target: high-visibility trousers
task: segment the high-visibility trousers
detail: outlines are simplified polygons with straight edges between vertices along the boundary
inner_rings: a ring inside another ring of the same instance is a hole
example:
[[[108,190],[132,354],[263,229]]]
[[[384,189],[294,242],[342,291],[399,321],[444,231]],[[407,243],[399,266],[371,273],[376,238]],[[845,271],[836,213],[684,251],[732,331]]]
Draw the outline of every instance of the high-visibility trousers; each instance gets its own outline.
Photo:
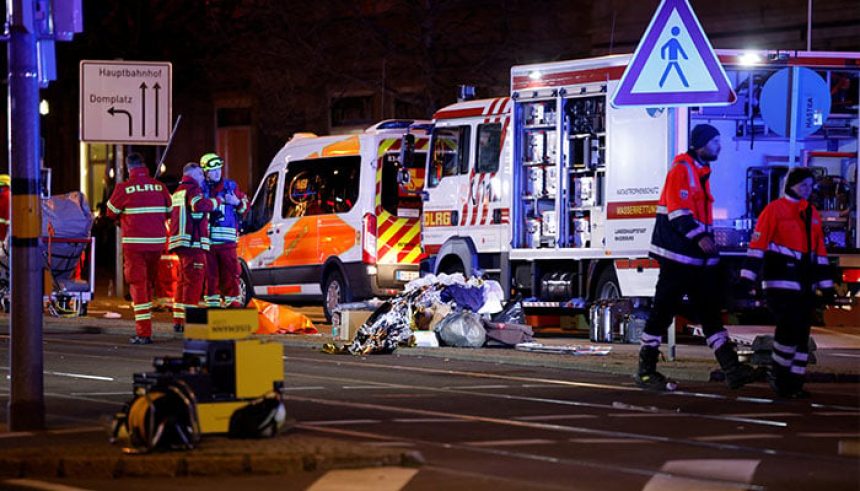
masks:
[[[162,254],[159,261],[157,278],[155,282],[155,302],[162,307],[172,307],[176,295],[180,264],[179,263],[179,257],[175,254]]]
[[[151,325],[152,293],[151,283],[157,275],[159,259],[160,261],[161,251],[138,251],[123,249],[125,278],[128,283],[134,312],[136,335],[143,337],[150,337],[152,333]]]
[[[173,312],[174,324],[185,325],[185,312],[188,307],[196,307],[201,298],[203,291],[203,283],[205,278],[206,258],[206,252],[198,248],[181,247],[174,250],[180,259],[180,275],[177,294],[174,301]]]
[[[237,246],[234,242],[229,244],[222,244],[212,245],[207,255],[206,293],[204,299],[206,307],[222,307],[222,298],[224,307],[234,307],[239,306],[239,282],[240,268],[237,253]]]

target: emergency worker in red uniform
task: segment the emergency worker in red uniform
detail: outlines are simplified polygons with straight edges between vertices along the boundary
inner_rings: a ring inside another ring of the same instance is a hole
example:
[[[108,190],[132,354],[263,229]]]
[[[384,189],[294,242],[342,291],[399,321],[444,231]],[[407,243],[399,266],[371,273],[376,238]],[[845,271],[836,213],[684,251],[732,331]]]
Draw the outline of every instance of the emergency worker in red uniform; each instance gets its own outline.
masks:
[[[114,220],[119,218],[122,231],[122,247],[124,259],[124,276],[129,285],[135,319],[136,335],[129,341],[133,344],[151,344],[152,283],[157,276],[158,264],[167,239],[164,223],[170,212],[171,197],[164,184],[151,177],[140,154],[132,153],[125,159],[129,175],[128,180],[117,184],[106,206],[107,216]]]
[[[11,205],[11,177],[7,174],[0,174],[0,241],[5,240],[11,223],[10,221]]]
[[[759,216],[740,277],[747,290],[753,289],[763,265],[762,282],[768,306],[777,320],[772,353],[772,369],[768,380],[778,396],[788,398],[804,398],[810,396],[803,388],[809,355],[808,345],[812,321],[817,301],[816,290],[819,290],[825,300],[832,299],[835,294],[831,268],[828,261],[823,236],[821,217],[816,209],[807,201],[814,188],[814,176],[808,168],[798,166],[790,172],[786,180],[784,196],[768,204]]]
[[[186,307],[196,307],[202,296],[205,276],[206,256],[210,243],[208,224],[208,214],[219,207],[224,200],[217,198],[206,198],[203,193],[204,173],[197,162],[188,162],[183,169],[183,177],[172,197],[172,209],[170,224],[169,250],[180,257],[180,278],[173,308],[174,328],[175,332],[184,332]],[[239,203],[236,198],[232,197],[233,204]],[[226,201],[231,203],[231,197],[227,196]]]
[[[206,291],[204,300],[207,307],[226,307],[231,308],[242,307],[239,288],[240,267],[237,254],[238,233],[242,216],[247,211],[249,203],[247,196],[238,189],[235,181],[223,177],[223,159],[215,153],[207,153],[201,157],[200,162],[206,178],[206,192],[209,197],[217,197],[223,200],[229,195],[235,196],[240,203],[234,206],[224,201],[219,208],[210,213],[209,224],[211,243],[207,258]]]
[[[723,281],[718,267],[719,257],[712,230],[713,216],[712,208],[713,198],[709,186],[710,164],[718,158],[721,148],[719,131],[711,125],[699,124],[691,132],[690,151],[676,156],[667,176],[657,208],[657,214],[649,254],[659,262],[660,269],[652,311],[640,339],[639,367],[634,379],[640,387],[658,390],[673,390],[677,385],[656,370],[661,341],[681,305],[684,294],[688,296],[698,314],[707,340],[722,368],[729,388],[736,389],[761,377],[751,366],[739,362],[735,348],[722,324],[721,313],[723,294]]]

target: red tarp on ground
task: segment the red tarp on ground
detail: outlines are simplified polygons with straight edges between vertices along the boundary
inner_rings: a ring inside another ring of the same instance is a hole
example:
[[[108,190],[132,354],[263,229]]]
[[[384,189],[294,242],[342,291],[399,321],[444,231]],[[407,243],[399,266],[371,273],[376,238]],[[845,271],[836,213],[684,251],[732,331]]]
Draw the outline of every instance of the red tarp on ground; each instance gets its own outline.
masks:
[[[258,311],[259,327],[256,334],[317,334],[318,332],[309,318],[303,314],[297,312],[285,306],[275,304],[255,299],[251,300]]]

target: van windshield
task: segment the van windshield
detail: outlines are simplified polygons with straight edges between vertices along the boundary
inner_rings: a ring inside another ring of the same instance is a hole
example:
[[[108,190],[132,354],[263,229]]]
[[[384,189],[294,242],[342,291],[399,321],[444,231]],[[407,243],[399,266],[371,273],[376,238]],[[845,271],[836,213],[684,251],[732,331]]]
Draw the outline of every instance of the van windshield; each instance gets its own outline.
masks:
[[[347,156],[315,159],[291,162],[288,165],[284,188],[283,205],[283,217],[288,218],[327,214],[346,213],[352,209],[359,197],[360,165],[361,159],[357,156]]]

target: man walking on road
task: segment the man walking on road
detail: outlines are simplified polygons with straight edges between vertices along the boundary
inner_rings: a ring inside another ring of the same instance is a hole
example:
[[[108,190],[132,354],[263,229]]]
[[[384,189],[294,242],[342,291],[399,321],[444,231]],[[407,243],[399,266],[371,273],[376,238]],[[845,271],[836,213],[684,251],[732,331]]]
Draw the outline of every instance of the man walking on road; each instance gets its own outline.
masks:
[[[229,194],[238,199],[239,204],[235,206],[225,202],[209,215],[211,244],[207,257],[206,292],[204,299],[207,307],[242,307],[239,291],[239,281],[240,269],[237,253],[238,233],[241,217],[248,209],[248,197],[238,189],[235,181],[223,178],[223,159],[215,153],[207,153],[201,157],[200,163],[206,177],[206,189],[208,197],[215,197],[226,200]]]
[[[172,198],[172,209],[170,227],[169,249],[180,257],[180,279],[173,309],[174,327],[175,332],[184,332],[186,307],[196,307],[202,296],[205,276],[206,259],[205,255],[210,245],[208,222],[208,213],[218,208],[224,202],[219,198],[206,198],[203,193],[204,173],[197,162],[189,162],[183,169],[183,177]],[[227,196],[226,201],[235,205],[239,201],[234,197]]]
[[[124,259],[124,276],[129,285],[135,319],[136,335],[129,341],[133,344],[152,344],[151,335],[152,283],[157,276],[158,264],[167,239],[165,221],[170,212],[171,197],[164,184],[151,177],[140,154],[131,152],[125,160],[129,175],[128,180],[117,184],[107,203],[107,216],[114,220],[119,218],[122,231],[122,247]]]
[[[778,396],[793,399],[810,397],[803,388],[809,356],[809,337],[817,300],[831,300],[835,295],[834,284],[825,246],[821,217],[813,205],[808,202],[814,186],[814,175],[810,169],[798,166],[790,172],[786,180],[784,196],[768,204],[758,218],[740,278],[747,291],[754,289],[759,270],[763,269],[762,284],[766,293],[767,303],[776,320],[772,354],[771,386]],[[823,294],[816,299],[816,289]]]
[[[709,178],[711,172],[710,163],[717,159],[721,149],[719,131],[711,125],[699,124],[692,130],[689,152],[676,156],[667,176],[658,205],[650,252],[659,263],[660,269],[652,311],[640,339],[639,367],[634,379],[640,387],[658,390],[673,390],[677,385],[656,370],[661,340],[679,309],[684,295],[688,296],[699,316],[708,344],[713,350],[725,374],[727,385],[734,390],[757,379],[757,373],[750,365],[739,363],[734,344],[730,340],[721,320],[722,299],[724,294],[721,275],[718,269],[719,257],[712,231],[713,214]]]

